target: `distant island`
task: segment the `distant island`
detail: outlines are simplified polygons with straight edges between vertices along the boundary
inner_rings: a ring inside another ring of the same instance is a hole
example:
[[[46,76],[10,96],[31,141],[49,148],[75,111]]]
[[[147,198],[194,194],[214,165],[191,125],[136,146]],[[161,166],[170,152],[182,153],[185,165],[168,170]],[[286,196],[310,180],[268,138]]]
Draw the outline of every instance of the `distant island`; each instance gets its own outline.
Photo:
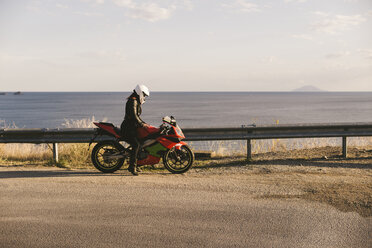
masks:
[[[292,91],[299,92],[323,92],[326,90],[323,90],[311,85],[305,85],[305,86],[295,89]]]
[[[14,91],[13,95],[23,95],[23,92],[19,91],[15,92]],[[7,92],[0,92],[0,95],[7,95]]]

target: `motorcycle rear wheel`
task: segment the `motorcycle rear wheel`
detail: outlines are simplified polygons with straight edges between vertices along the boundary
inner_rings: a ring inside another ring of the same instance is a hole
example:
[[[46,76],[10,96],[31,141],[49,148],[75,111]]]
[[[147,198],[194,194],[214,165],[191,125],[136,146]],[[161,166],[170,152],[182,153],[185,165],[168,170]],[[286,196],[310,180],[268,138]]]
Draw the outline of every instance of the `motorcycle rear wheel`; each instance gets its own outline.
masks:
[[[112,173],[118,170],[123,166],[125,159],[126,158],[112,158],[109,156],[119,155],[124,149],[124,148],[120,143],[111,141],[104,141],[97,143],[94,147],[92,151],[91,158],[93,165],[100,171],[104,173]]]
[[[190,148],[188,146],[184,145],[179,149],[179,150],[174,147],[166,152],[163,157],[163,162],[166,169],[172,173],[177,174],[185,173],[187,171],[191,168],[194,161],[194,155]]]

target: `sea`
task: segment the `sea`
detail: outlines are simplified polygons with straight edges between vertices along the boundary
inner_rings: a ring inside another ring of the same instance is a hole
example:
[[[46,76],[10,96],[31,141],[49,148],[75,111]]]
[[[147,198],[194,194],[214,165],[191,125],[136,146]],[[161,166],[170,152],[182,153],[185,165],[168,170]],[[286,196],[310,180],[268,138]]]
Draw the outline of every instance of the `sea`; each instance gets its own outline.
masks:
[[[142,119],[146,122],[153,125],[160,125],[163,116],[174,116],[181,127],[237,127],[254,124],[258,125],[283,124],[314,123],[372,122],[372,92],[152,92],[143,107]],[[16,95],[10,92],[5,95],[0,95],[0,126],[15,126],[19,128],[62,128],[67,121],[75,121],[84,119],[111,122],[118,126],[123,121],[126,99],[131,92],[26,92]]]
[[[244,125],[265,125],[310,123],[333,123],[372,122],[372,92],[152,92],[144,105],[141,117],[145,122],[155,126],[160,125],[163,116],[174,116],[180,126],[185,128],[202,127],[240,127]],[[111,122],[115,125],[120,126],[124,116],[126,98],[132,93],[128,92],[23,92],[19,94],[9,92],[0,95],[0,128],[54,128],[77,127],[90,127],[92,121],[102,121]]]

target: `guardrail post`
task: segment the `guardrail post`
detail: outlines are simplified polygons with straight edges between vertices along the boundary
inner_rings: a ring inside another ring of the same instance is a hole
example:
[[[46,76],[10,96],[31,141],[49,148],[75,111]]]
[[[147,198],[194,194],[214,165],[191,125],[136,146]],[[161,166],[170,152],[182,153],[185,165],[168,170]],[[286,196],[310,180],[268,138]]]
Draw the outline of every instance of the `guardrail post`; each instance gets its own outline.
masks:
[[[54,162],[58,163],[58,159],[59,161],[58,156],[58,145],[57,143],[53,143],[53,158]]]
[[[247,160],[250,161],[252,160],[252,154],[251,143],[251,139],[247,139]]]
[[[342,157],[345,158],[347,157],[347,138],[348,137],[344,136],[342,138]]]

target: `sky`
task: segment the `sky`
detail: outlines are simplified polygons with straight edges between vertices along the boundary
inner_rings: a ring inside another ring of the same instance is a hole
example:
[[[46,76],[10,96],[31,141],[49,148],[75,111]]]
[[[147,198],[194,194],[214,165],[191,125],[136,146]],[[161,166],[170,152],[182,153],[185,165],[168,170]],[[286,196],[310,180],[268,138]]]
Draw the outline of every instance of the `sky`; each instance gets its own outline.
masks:
[[[0,0],[0,92],[5,91],[131,91],[138,84],[145,84],[153,91],[290,91],[308,84],[329,91],[372,91],[372,0],[364,0],[182,0]]]

